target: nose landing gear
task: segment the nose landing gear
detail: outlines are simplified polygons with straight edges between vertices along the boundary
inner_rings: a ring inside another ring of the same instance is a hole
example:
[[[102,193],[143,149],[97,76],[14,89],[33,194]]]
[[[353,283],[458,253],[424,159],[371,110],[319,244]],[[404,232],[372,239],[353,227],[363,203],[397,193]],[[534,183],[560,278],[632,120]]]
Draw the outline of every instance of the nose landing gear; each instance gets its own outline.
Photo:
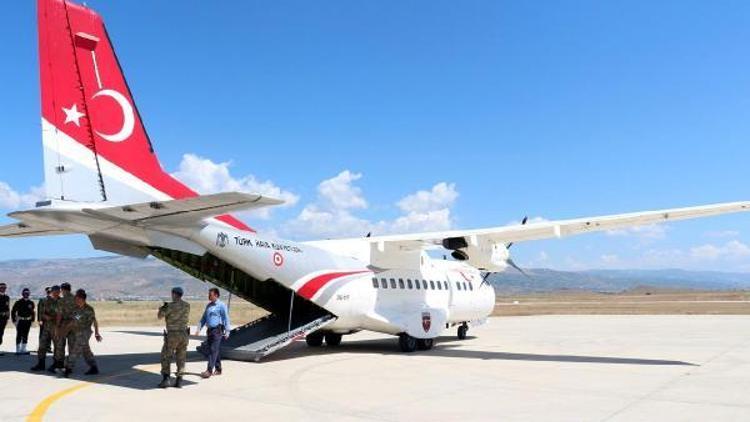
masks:
[[[467,338],[468,328],[468,324],[464,323],[458,327],[457,332],[457,338],[460,340],[464,340]]]

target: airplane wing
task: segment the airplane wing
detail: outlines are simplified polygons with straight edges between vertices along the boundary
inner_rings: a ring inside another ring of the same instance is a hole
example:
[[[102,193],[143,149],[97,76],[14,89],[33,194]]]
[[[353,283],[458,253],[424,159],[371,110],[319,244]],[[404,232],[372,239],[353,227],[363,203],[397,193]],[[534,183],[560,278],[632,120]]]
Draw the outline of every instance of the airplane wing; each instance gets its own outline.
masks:
[[[453,239],[463,238],[467,244],[496,244],[555,238],[600,231],[607,231],[652,224],[733,213],[750,211],[750,201],[701,206],[630,213],[596,217],[531,223],[472,230],[459,230],[401,235],[374,237],[367,238],[370,242],[384,246],[389,245],[388,249],[411,250],[437,245],[444,246]]]

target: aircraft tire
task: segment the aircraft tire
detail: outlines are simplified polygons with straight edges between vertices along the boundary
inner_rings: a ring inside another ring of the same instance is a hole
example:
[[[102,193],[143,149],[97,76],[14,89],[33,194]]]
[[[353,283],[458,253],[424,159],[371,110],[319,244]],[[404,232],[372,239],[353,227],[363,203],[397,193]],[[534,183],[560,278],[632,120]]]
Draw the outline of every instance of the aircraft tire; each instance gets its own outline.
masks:
[[[313,333],[306,335],[305,339],[308,346],[311,347],[318,347],[322,346],[324,337],[325,336],[321,333]]]
[[[457,332],[457,336],[459,340],[465,340],[467,337],[468,330],[468,326],[466,325],[461,325],[460,327],[459,325]]]
[[[418,350],[422,350],[424,351],[432,349],[434,344],[434,339],[418,339],[417,342],[417,348]]]
[[[325,341],[328,346],[335,347],[340,345],[342,340],[342,335],[336,333],[330,332],[325,334]]]
[[[403,332],[399,337],[399,346],[402,352],[411,353],[417,350],[417,339]]]

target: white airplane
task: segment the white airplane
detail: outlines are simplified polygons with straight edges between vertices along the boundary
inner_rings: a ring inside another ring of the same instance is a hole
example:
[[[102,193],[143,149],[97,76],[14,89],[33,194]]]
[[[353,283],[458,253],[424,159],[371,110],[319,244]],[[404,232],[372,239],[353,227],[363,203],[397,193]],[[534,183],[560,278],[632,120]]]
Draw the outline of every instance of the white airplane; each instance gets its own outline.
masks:
[[[307,242],[280,240],[258,233],[228,213],[278,205],[283,202],[257,194],[231,192],[201,196],[162,169],[129,90],[101,17],[89,8],[62,0],[38,0],[38,17],[45,189],[47,199],[36,204],[36,208],[9,213],[18,223],[0,227],[0,237],[85,234],[95,249],[141,258],[153,256],[204,280],[222,287],[270,312],[269,316],[235,330],[223,352],[229,357],[256,360],[304,335],[309,346],[338,345],[344,335],[364,329],[398,336],[400,348],[406,352],[431,349],[434,339],[450,327],[457,327],[458,338],[465,339],[469,326],[483,321],[494,311],[495,293],[485,276],[514,266],[507,249],[515,242],[544,239],[750,210],[750,201],[568,220],[539,222],[492,228]],[[444,247],[456,260],[432,259],[426,250]]]

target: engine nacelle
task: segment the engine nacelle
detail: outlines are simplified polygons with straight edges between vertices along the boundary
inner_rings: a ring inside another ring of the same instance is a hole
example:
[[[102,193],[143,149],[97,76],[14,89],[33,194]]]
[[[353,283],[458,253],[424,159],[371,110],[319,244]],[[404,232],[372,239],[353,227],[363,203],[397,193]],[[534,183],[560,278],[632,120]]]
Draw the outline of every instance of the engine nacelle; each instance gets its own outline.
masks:
[[[476,268],[483,270],[494,272],[501,272],[508,268],[509,251],[504,243],[487,243],[468,240],[462,237],[457,238],[451,238],[443,240],[443,246],[447,249],[452,250],[451,256],[458,261],[463,261]]]

